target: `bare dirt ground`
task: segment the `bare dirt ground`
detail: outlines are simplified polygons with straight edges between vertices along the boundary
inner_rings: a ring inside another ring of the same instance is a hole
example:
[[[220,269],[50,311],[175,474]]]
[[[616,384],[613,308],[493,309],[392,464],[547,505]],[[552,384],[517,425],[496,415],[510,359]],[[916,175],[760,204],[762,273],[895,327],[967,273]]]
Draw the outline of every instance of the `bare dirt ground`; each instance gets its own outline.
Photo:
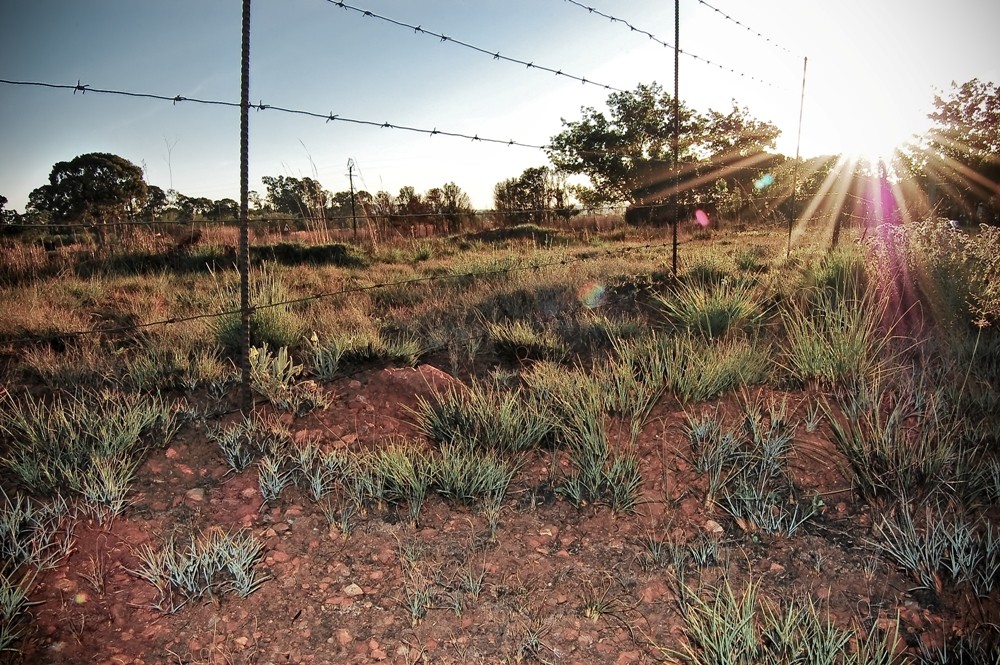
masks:
[[[32,598],[30,635],[20,662],[39,664],[98,664],[473,663],[658,663],[684,644],[683,621],[671,572],[651,562],[647,539],[716,537],[728,556],[699,572],[702,583],[713,584],[725,576],[736,589],[759,583],[762,597],[812,600],[840,626],[890,628],[899,617],[900,638],[912,648],[919,639],[931,644],[1000,619],[995,599],[978,600],[946,590],[940,594],[907,591],[916,585],[885,559],[872,558],[870,508],[853,497],[839,457],[823,427],[811,435],[798,427],[793,472],[798,489],[823,496],[822,515],[791,538],[744,531],[724,510],[705,508],[705,481],[688,465],[683,411],[668,398],[655,409],[637,444],[644,463],[644,499],[635,513],[617,516],[604,507],[575,507],[553,492],[563,461],[557,453],[539,453],[519,470],[506,500],[495,540],[490,539],[485,519],[468,508],[430,497],[416,526],[392,509],[357,517],[349,534],[341,533],[302,489],[288,488],[274,506],[262,505],[255,466],[240,474],[228,473],[217,447],[208,440],[203,426],[187,424],[168,448],[153,451],[142,468],[130,508],[109,525],[81,524],[76,528],[77,547],[64,565],[46,574]],[[136,548],[145,543],[157,546],[172,533],[180,540],[209,527],[248,528],[266,544],[260,568],[271,578],[245,600],[229,594],[166,615],[149,607],[157,591],[128,571],[137,567]],[[393,437],[420,438],[404,408],[447,378],[427,364],[417,369],[377,369],[325,386],[335,396],[330,408],[299,418],[282,415],[298,439],[314,437],[330,448],[378,446]],[[410,609],[414,589],[426,590],[430,609],[418,619]]]

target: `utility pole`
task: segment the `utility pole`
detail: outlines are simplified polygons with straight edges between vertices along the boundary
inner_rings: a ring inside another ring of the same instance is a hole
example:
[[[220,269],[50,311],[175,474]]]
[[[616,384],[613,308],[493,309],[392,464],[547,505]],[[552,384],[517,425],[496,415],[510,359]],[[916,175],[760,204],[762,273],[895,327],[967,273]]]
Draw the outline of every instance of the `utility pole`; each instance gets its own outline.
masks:
[[[351,198],[352,218],[353,237],[355,242],[357,242],[357,224],[355,202],[355,196],[353,184],[353,170],[355,165],[353,159],[349,158],[347,166],[349,170],[348,176],[349,176]]]

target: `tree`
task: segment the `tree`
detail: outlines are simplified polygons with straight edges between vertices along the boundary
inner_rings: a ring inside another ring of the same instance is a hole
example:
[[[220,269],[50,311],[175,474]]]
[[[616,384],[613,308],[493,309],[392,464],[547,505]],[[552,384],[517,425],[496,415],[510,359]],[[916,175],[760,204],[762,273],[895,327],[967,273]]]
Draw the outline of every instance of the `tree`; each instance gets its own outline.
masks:
[[[457,233],[461,230],[465,222],[473,218],[474,212],[469,196],[454,182],[448,182],[440,188],[433,188],[427,192],[424,198],[434,216],[436,228],[443,224],[449,233]]]
[[[563,176],[546,166],[527,168],[519,177],[502,181],[494,186],[494,209],[501,215],[503,223],[516,224],[532,221],[537,224],[547,223],[556,215],[567,217],[575,212],[569,201],[570,195]]]
[[[995,214],[1000,208],[1000,85],[973,79],[960,85],[953,82],[950,93],[946,97],[936,93],[933,102],[934,110],[928,115],[934,124],[927,137],[927,141],[912,166],[928,180],[926,186],[939,186],[945,198],[967,216],[974,217],[979,204],[992,208]]]
[[[727,181],[727,189],[735,187],[734,175],[738,173],[748,179],[753,164],[764,157],[765,149],[772,148],[780,132],[773,124],[754,118],[734,101],[731,111],[724,113],[711,110],[703,116],[679,102],[678,163],[674,163],[673,146],[674,124],[674,98],[655,83],[639,85],[634,91],[612,93],[607,99],[608,116],[591,107],[582,109],[583,119],[564,123],[564,130],[550,140],[549,157],[557,168],[567,173],[588,176],[592,187],[576,191],[585,203],[598,204],[627,202],[639,206],[659,205],[668,197],[679,178],[683,204],[694,205],[702,196],[710,199],[720,177]]]
[[[262,181],[267,189],[267,199],[272,210],[277,213],[297,216],[306,219],[320,219],[325,217],[326,211],[330,198],[329,192],[323,188],[319,182],[309,177],[300,178],[281,176],[263,176]]]
[[[586,204],[620,203],[624,201],[641,204],[647,203],[654,195],[652,190],[671,173],[673,168],[672,137],[674,118],[673,98],[655,82],[651,84],[640,84],[636,90],[612,93],[607,102],[609,117],[590,106],[582,109],[582,120],[569,122],[563,119],[564,130],[551,139],[547,154],[557,168],[568,173],[587,175],[592,187],[579,189],[577,193]],[[680,128],[680,158],[682,162],[693,158],[693,139],[704,133],[704,120],[681,102],[679,106]]]
[[[168,200],[167,195],[162,188],[155,185],[147,185],[147,200],[142,212],[143,217],[151,220],[155,220],[163,214],[168,207]]]
[[[100,224],[116,221],[123,218],[132,219],[143,210],[147,202],[148,190],[141,168],[120,156],[107,153],[88,153],[77,157],[68,162],[59,162],[54,165],[49,176],[49,183],[34,190],[29,194],[29,210],[41,212],[48,212],[54,221],[77,221]]]

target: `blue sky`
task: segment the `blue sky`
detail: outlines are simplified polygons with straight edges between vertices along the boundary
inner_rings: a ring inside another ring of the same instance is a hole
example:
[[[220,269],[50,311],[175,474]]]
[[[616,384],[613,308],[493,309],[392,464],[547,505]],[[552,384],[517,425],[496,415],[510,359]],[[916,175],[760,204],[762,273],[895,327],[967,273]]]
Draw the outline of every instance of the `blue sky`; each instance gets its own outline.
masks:
[[[681,48],[747,75],[741,77],[687,57],[681,57],[680,97],[698,110],[728,109],[731,98],[783,129],[778,149],[794,154],[803,54],[809,57],[802,142],[803,156],[848,151],[882,151],[924,129],[933,91],[975,77],[1000,83],[1000,60],[995,31],[1000,22],[1000,3],[960,0],[935,5],[911,0],[771,1],[716,0],[710,4],[791,50],[788,54],[729,21],[698,0],[681,0]],[[256,102],[375,121],[543,144],[561,129],[561,118],[579,119],[581,105],[603,107],[608,90],[502,61],[338,7],[325,0],[253,0],[251,98]],[[39,81],[231,101],[239,100],[240,0],[37,0],[4,3],[4,29],[0,44],[0,79]],[[145,167],[148,182],[193,196],[238,198],[239,130],[237,109],[0,85],[0,192],[22,211],[30,190],[44,183],[53,164],[90,151],[113,152]],[[491,207],[493,184],[548,161],[542,151],[338,123],[265,111],[251,114],[251,188],[262,191],[261,175],[316,176],[331,191],[347,190],[347,159],[357,163],[356,185],[374,192],[412,185],[420,192],[453,180],[472,196],[476,207]],[[517,58],[624,89],[655,80],[673,90],[673,52],[643,36],[564,0],[353,0],[349,4]],[[660,0],[586,0],[586,4],[673,43],[673,3]],[[764,86],[750,76],[780,85]]]

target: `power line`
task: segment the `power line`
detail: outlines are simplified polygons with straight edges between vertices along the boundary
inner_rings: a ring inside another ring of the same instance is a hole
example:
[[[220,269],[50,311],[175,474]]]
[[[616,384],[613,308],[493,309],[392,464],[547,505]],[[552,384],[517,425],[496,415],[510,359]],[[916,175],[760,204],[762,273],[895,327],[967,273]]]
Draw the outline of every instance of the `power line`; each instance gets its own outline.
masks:
[[[748,74],[736,69],[682,49],[678,49],[675,45],[662,40],[652,33],[637,27],[626,20],[600,11],[575,0],[563,0],[566,2],[586,10],[590,13],[609,19],[612,23],[621,23],[632,31],[648,37],[652,41],[656,43],[702,63],[743,78],[747,78],[763,85],[777,89],[785,89],[785,86],[774,83],[754,75]]]
[[[385,122],[351,118],[332,113],[322,113],[267,104],[260,101],[256,104],[251,104],[250,108],[257,112],[271,110],[283,113],[310,117],[330,122],[342,122],[379,128],[385,128],[423,134],[430,136],[438,135],[447,137],[466,139],[477,142],[544,150],[547,146],[524,143],[512,139],[508,140],[443,130],[421,128]],[[240,108],[240,103],[187,97],[179,95],[171,96],[157,94],[98,88],[82,84],[56,84],[43,82],[0,79],[0,84],[70,90],[74,92],[112,95],[168,101],[174,103],[187,102],[236,108]]]
[[[722,16],[725,19],[744,29],[752,34],[768,43],[774,47],[789,54],[793,53],[790,49],[778,43],[765,35],[710,4],[704,0],[697,0],[700,4]]]
[[[624,90],[605,84],[567,73],[559,69],[536,64],[532,61],[528,61],[503,55],[498,51],[492,51],[424,28],[420,25],[415,25],[400,21],[363,9],[348,4],[340,0],[326,0],[327,2],[343,9],[358,13],[365,17],[374,18],[396,26],[411,29],[416,33],[423,34],[437,38],[442,42],[449,42],[491,57],[495,60],[501,60],[525,66],[529,69],[536,69],[581,82],[585,84],[592,85],[616,92],[624,92]]]

